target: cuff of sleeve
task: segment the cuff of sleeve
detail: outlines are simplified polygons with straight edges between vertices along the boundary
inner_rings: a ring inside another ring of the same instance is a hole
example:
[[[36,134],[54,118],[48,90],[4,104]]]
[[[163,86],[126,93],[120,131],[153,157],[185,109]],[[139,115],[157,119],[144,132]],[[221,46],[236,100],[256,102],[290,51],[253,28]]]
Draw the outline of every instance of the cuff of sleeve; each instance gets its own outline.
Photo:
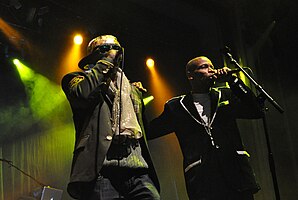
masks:
[[[235,76],[232,76],[230,80],[229,79],[229,84],[232,90],[233,88],[235,92],[235,90],[239,91],[238,90],[245,94],[248,93],[247,87],[242,81],[242,80]]]
[[[234,76],[232,75],[229,80],[228,82],[230,86],[233,85],[237,84],[239,82],[239,78],[236,76]]]
[[[96,62],[99,63],[100,63],[105,65],[109,67],[114,67],[114,63],[113,65],[112,60],[108,59],[102,59]]]
[[[110,69],[114,68],[114,64],[112,63],[110,59],[102,59],[98,61],[97,60],[96,66],[97,64],[98,68],[101,73],[106,74],[108,73]]]

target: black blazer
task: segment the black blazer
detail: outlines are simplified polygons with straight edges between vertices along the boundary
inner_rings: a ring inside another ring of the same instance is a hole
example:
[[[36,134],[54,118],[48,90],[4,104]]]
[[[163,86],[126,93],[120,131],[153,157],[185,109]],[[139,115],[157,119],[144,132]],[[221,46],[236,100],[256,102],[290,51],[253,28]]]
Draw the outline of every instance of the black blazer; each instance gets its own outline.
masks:
[[[111,115],[110,108],[112,104],[107,97],[106,93],[108,85],[108,79],[101,73],[102,69],[107,67],[104,63],[99,63],[89,72],[76,72],[65,75],[62,80],[62,87],[70,104],[73,114],[73,119],[76,133],[73,160],[71,170],[70,181],[68,185],[68,193],[74,198],[79,198],[82,191],[87,188],[90,183],[96,179],[102,166],[106,154],[111,143],[112,135],[113,137],[110,119]],[[144,124],[143,120],[144,114],[144,105],[142,99],[142,94],[136,87],[132,86],[131,98],[136,109],[137,118],[144,134],[140,141],[143,156],[148,164],[149,166],[149,174],[158,190],[159,190],[159,184],[147,146]]]
[[[191,179],[192,168],[196,165],[196,176],[201,176],[202,181],[205,177],[207,170],[212,170],[214,166],[208,166],[208,157],[211,156],[210,149],[217,149],[216,154],[219,159],[220,167],[230,186],[239,191],[249,190],[258,191],[259,187],[255,180],[254,174],[249,164],[247,155],[243,146],[236,121],[237,118],[261,118],[263,114],[262,110],[257,101],[257,99],[248,87],[247,88],[239,78],[238,81],[230,84],[230,88],[226,87],[220,88],[212,88],[210,92],[211,104],[211,116],[215,116],[211,131],[214,143],[212,146],[210,137],[201,123],[201,119],[195,107],[191,93],[171,99],[165,104],[164,109],[161,115],[150,122],[149,130],[147,134],[148,139],[152,139],[174,132],[178,139],[183,155],[183,161],[186,183]]]

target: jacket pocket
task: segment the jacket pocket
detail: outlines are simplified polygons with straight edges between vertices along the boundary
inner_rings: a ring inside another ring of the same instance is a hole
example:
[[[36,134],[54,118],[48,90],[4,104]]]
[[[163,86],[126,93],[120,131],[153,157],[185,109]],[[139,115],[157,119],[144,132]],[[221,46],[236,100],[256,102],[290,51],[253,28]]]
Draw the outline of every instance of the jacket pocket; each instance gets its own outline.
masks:
[[[235,152],[239,155],[246,155],[249,159],[250,155],[247,151],[243,150],[238,150]]]
[[[202,156],[200,156],[200,159],[190,164],[184,169],[184,173],[186,173],[191,169],[196,166],[198,166],[202,164]]]
[[[255,174],[251,166],[249,161],[250,157],[249,153],[243,150],[239,150],[241,151],[236,151],[237,155],[237,161],[239,169],[240,170],[238,175],[237,176],[241,177],[236,184],[237,186],[237,190],[241,192],[245,191],[249,191],[253,193],[256,193],[260,188],[256,181]]]
[[[75,152],[79,150],[80,149],[84,148],[90,136],[89,134],[87,135],[85,135],[81,138],[80,139],[75,148]]]

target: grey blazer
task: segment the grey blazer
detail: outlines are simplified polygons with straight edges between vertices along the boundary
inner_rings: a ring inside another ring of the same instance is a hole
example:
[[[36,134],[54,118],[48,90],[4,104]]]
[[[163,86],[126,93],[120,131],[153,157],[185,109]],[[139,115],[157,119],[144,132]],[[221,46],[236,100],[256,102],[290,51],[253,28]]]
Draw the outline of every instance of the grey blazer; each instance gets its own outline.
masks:
[[[106,67],[103,63],[99,63],[89,72],[75,72],[65,75],[62,80],[62,88],[70,104],[73,114],[73,118],[76,134],[72,165],[71,170],[70,181],[68,185],[68,193],[74,198],[79,198],[81,193],[96,179],[102,166],[104,159],[112,140],[112,132],[110,119],[111,115],[110,110],[112,104],[107,96],[107,78],[101,73],[101,69]],[[148,164],[149,166],[149,174],[158,190],[159,190],[159,184],[148,149],[146,140],[145,129],[143,120],[145,120],[144,111],[144,105],[142,99],[142,94],[138,89],[133,86],[131,93],[131,98],[133,102],[137,118],[144,134],[140,141],[143,156]]]

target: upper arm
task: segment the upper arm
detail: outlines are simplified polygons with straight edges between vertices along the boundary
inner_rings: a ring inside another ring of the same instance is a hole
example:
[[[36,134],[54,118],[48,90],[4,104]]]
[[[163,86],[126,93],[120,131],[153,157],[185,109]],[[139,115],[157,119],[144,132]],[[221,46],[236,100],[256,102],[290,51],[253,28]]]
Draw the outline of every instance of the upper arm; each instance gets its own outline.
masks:
[[[94,74],[89,74],[81,72],[76,72],[65,75],[62,80],[62,88],[64,92],[72,106],[78,107],[94,105],[102,98],[101,91],[100,91],[102,87],[101,86],[104,82],[100,81]]]
[[[172,132],[174,132],[174,125],[172,113],[168,105],[166,104],[165,104],[163,112],[149,123],[149,130],[147,135],[148,139],[152,139],[163,136]]]

